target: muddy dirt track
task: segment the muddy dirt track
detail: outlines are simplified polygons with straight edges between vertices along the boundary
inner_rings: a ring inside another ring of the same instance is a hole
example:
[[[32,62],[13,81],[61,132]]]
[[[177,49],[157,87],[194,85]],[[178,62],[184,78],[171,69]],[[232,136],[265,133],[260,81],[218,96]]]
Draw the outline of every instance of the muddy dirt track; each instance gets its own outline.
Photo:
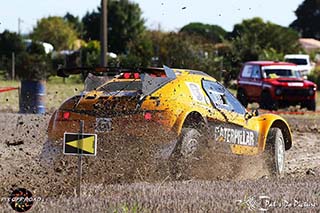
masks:
[[[233,165],[225,164],[226,159],[212,159],[218,163],[194,171],[194,175],[189,181],[175,181],[168,174],[165,162],[154,162],[157,166],[151,165],[151,160],[147,158],[140,163],[134,156],[118,155],[115,160],[106,159],[96,162],[95,158],[89,157],[83,159],[82,200],[75,198],[76,176],[76,158],[70,156],[68,161],[55,168],[48,167],[40,159],[42,148],[46,140],[46,128],[50,115],[26,115],[7,113],[0,113],[0,157],[1,161],[0,168],[0,211],[13,212],[5,200],[13,189],[23,187],[31,191],[35,197],[41,197],[42,201],[35,203],[30,212],[44,211],[49,212],[72,212],[76,211],[85,212],[108,211],[112,212],[116,209],[122,212],[148,212],[152,211],[161,212],[173,211],[178,212],[218,212],[245,211],[263,209],[278,211],[320,212],[320,119],[302,116],[290,116],[286,118],[292,127],[294,142],[293,148],[286,153],[286,174],[284,178],[276,179],[258,172],[260,167],[259,159],[254,159],[250,162],[234,160]],[[209,174],[215,174],[212,179],[202,178],[202,173]]]

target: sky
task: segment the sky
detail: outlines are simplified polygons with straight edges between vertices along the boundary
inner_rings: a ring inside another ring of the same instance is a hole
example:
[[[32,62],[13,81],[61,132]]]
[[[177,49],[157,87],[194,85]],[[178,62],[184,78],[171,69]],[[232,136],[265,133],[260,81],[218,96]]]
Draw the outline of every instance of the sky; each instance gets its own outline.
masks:
[[[296,19],[294,12],[304,0],[156,0],[130,0],[138,3],[143,12],[142,16],[146,21],[147,28],[152,29],[160,29],[166,31],[177,31],[185,25],[191,22],[201,22],[207,24],[213,24],[221,26],[228,31],[232,31],[234,25],[243,21],[241,20],[260,16],[263,20],[272,22],[283,26],[287,26]],[[39,19],[43,17],[54,16],[63,16],[68,12],[81,18],[89,11],[95,10],[100,3],[100,0],[7,0],[0,0],[6,3],[0,4],[0,33],[6,29],[11,31],[18,32],[18,19],[21,19],[20,29],[23,34],[30,33]]]

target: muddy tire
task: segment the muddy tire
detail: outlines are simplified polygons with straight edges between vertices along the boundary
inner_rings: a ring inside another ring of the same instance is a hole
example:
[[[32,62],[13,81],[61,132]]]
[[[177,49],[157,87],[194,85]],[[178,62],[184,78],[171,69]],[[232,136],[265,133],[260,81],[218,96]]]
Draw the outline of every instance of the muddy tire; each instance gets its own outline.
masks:
[[[181,137],[179,142],[180,144],[180,155],[185,158],[188,158],[193,156],[197,149],[198,148],[201,137],[201,135],[199,131],[197,129],[193,128],[183,128],[181,133]]]
[[[281,177],[284,175],[285,161],[285,145],[283,135],[280,129],[278,128],[271,128],[268,134],[267,139],[266,148],[265,152],[267,153],[267,160],[269,172],[273,175],[278,176],[276,177]]]
[[[175,149],[170,159],[171,169],[170,167],[170,172],[174,180],[175,179],[190,179],[189,177],[188,170],[192,163],[192,160],[194,160],[196,152],[197,152],[201,142],[201,132],[194,128],[183,128],[182,130]]]
[[[305,108],[306,106],[307,110],[314,111],[316,111],[316,104],[315,100],[310,100],[305,103]]]
[[[277,110],[279,108],[278,103],[277,101],[273,100],[270,93],[266,91],[264,91],[261,95],[260,107],[263,109],[270,110]]]
[[[248,104],[248,100],[246,94],[245,94],[243,89],[239,89],[237,92],[237,98],[242,105],[246,108],[247,108]]]

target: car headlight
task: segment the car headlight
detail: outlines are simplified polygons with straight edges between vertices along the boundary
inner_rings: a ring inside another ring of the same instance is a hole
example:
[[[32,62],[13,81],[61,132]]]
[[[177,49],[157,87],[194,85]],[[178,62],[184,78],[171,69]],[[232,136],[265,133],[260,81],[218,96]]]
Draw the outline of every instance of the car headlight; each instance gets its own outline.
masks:
[[[315,92],[316,88],[314,87],[312,88],[310,88],[309,91],[309,95],[312,96],[316,93]]]
[[[282,89],[281,88],[277,88],[275,91],[276,96],[277,95],[281,95],[282,93]]]

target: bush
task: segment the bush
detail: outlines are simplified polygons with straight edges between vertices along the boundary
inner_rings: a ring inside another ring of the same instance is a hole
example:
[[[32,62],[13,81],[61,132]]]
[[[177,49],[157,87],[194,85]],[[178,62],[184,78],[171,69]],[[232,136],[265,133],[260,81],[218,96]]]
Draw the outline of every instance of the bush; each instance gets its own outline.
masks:
[[[17,56],[16,71],[17,76],[22,80],[44,80],[48,78],[52,73],[53,72],[52,65],[51,61],[49,57],[45,52],[43,47],[41,44],[33,43],[28,47],[27,52],[22,53]]]
[[[100,46],[100,42],[95,40],[93,40],[89,42],[88,43],[85,47],[82,47],[81,52],[82,50],[81,57],[81,62],[83,67],[94,67],[99,66],[100,62],[100,51],[101,53]]]
[[[315,68],[308,76],[308,80],[309,80],[317,84],[317,89],[320,90],[320,68],[319,66]]]

